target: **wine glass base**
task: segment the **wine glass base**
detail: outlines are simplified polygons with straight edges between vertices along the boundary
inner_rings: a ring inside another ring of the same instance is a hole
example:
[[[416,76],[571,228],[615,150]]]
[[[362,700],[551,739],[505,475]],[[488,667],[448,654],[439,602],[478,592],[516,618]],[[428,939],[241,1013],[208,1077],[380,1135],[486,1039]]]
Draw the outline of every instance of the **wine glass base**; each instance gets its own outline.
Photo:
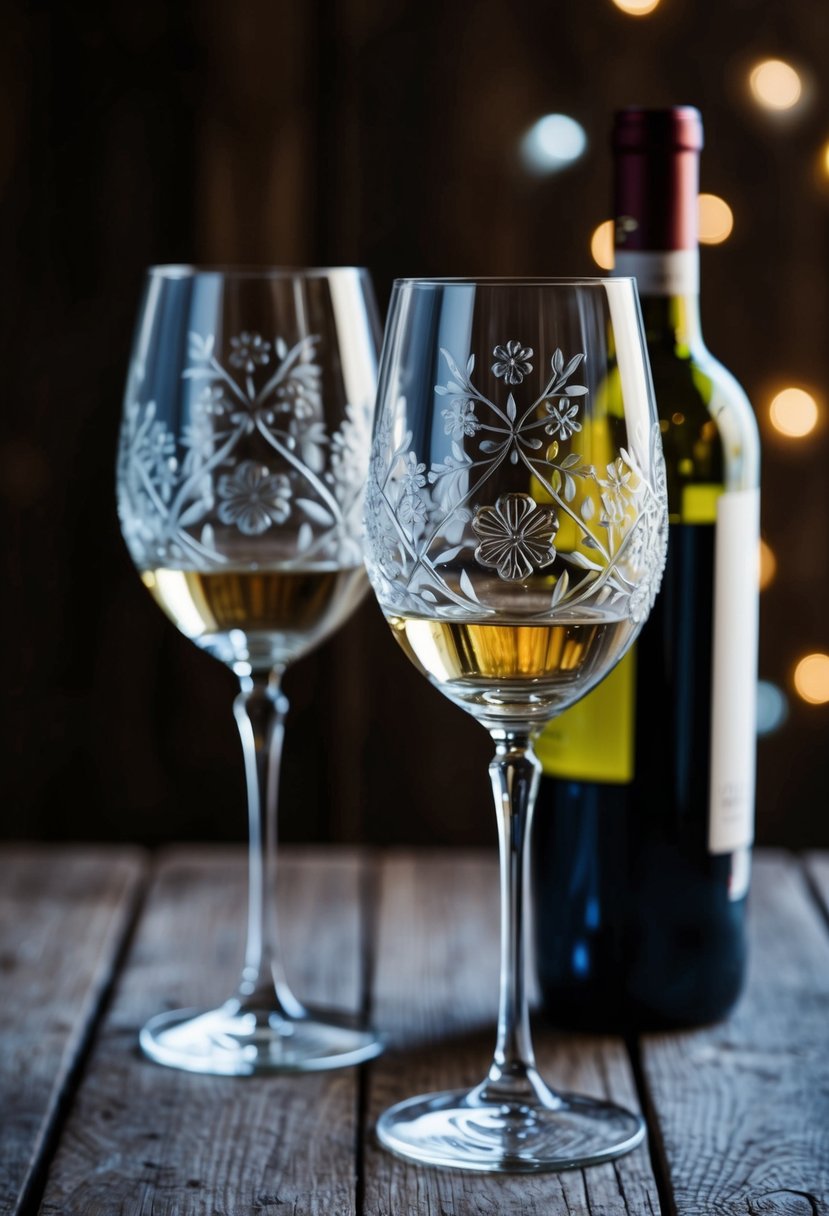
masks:
[[[553,1105],[531,1102],[489,1103],[466,1091],[458,1090],[422,1095],[402,1102],[386,1110],[377,1122],[376,1133],[381,1144],[398,1156],[433,1166],[487,1172],[535,1172],[565,1170],[608,1161],[635,1148],[644,1139],[645,1127],[641,1117],[616,1105],[573,1094],[556,1094]]]
[[[305,1016],[290,1019],[274,1011],[241,1009],[237,1001],[231,1001],[215,1010],[184,1009],[156,1015],[140,1031],[139,1042],[144,1054],[159,1064],[192,1072],[217,1075],[254,1075],[271,1073],[320,1071],[354,1065],[378,1055],[382,1049],[382,1041],[374,1031],[361,1027],[357,1018],[346,1014],[307,1010]]]

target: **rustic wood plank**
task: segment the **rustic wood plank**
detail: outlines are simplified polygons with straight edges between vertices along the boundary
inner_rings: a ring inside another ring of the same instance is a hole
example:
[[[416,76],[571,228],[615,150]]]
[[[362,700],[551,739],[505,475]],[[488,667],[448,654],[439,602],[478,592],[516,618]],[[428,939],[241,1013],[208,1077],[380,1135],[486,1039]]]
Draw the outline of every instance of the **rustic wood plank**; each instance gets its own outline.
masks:
[[[756,863],[750,905],[751,960],[746,994],[731,1017],[719,1025],[689,1033],[648,1037],[642,1046],[644,1072],[656,1111],[678,1216],[767,1216],[812,1216],[829,1212],[829,935],[796,860],[781,854],[764,854]]]
[[[275,1210],[330,1216],[355,1212],[356,1070],[261,1078],[202,1077],[160,1067],[140,1057],[135,1041],[141,1023],[160,1008],[221,1001],[235,986],[241,961],[245,882],[243,856],[228,848],[176,851],[164,858],[149,896],[128,962],[89,1065],[47,1183],[42,1213],[52,1216],[216,1216]],[[279,876],[283,936],[290,977],[300,998],[356,1010],[361,993],[360,908],[361,861],[354,852],[284,851]]]
[[[0,1214],[7,1216],[21,1212],[43,1166],[53,1130],[69,1091],[72,1073],[113,974],[115,963],[130,923],[144,867],[143,855],[129,849],[13,846],[0,850],[0,1037]]]
[[[486,1071],[494,1044],[497,1008],[498,920],[497,862],[492,854],[431,853],[392,855],[383,862],[379,895],[379,932],[374,993],[375,1019],[391,1037],[387,1054],[368,1066],[368,1125],[364,1133],[366,1215],[424,1216],[428,1213],[468,1216],[497,1212],[501,1216],[556,1216],[560,1213],[651,1213],[660,1210],[646,1146],[611,1164],[558,1174],[483,1176],[416,1167],[395,1158],[377,1146],[372,1131],[376,1118],[388,1104],[419,1092],[478,1083]],[[554,1086],[612,1098],[637,1109],[637,1098],[625,1051],[619,1042],[557,1034],[537,1025],[536,1044],[542,1073]]]

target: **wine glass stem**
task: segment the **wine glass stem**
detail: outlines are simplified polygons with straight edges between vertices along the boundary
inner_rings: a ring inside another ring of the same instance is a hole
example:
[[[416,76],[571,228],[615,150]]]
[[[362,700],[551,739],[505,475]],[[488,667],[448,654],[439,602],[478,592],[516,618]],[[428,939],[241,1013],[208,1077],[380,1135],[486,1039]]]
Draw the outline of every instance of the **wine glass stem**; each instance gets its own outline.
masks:
[[[494,1057],[487,1079],[479,1089],[478,1097],[487,1101],[519,1101],[537,1096],[542,1083],[536,1073],[525,987],[525,952],[527,935],[525,894],[528,876],[528,842],[530,825],[541,769],[531,746],[529,731],[492,731],[497,751],[489,767],[495,802],[499,837],[501,917],[501,965],[498,1034]]]
[[[249,812],[249,868],[248,923],[244,966],[238,992],[242,1008],[265,1010],[289,1018],[303,1017],[306,1011],[287,985],[278,944],[276,898],[276,862],[277,810],[281,754],[288,703],[280,687],[282,672],[275,669],[269,673],[254,673],[241,679],[242,689],[234,701],[234,712],[242,741]]]

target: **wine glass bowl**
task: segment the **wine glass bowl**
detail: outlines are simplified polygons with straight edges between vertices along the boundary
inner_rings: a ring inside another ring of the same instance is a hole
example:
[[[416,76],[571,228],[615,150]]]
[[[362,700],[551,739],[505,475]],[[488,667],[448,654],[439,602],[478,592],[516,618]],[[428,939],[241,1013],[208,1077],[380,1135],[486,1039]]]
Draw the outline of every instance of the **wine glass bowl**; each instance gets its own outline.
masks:
[[[441,690],[483,722],[542,723],[586,692],[615,664],[635,637],[654,599],[665,557],[664,470],[632,280],[534,282],[400,282],[393,298],[381,376],[378,414],[366,504],[367,566],[379,603],[405,653]],[[490,335],[530,330],[534,338],[495,340]],[[453,331],[463,336],[450,347]]]
[[[200,270],[189,267],[156,267],[148,273],[126,388],[117,469],[118,508],[124,539],[145,586],[182,633],[235,672],[242,688],[233,705],[244,751],[250,826],[248,935],[239,990],[216,1010],[180,1010],[154,1018],[141,1032],[141,1048],[156,1061],[193,1071],[223,1073],[318,1069],[354,1063],[377,1053],[380,1039],[347,1014],[310,1012],[290,991],[279,952],[273,894],[278,773],[287,702],[279,686],[284,669],[343,625],[367,589],[361,547],[363,489],[366,481],[376,377],[378,323],[369,278],[362,270]]]
[[[664,465],[635,286],[631,279],[595,280],[402,280],[395,283],[383,351],[366,506],[366,562],[373,588],[396,639],[412,662],[446,696],[488,728],[497,751],[490,767],[501,847],[502,969],[498,1041],[490,1073],[478,1088],[410,1098],[381,1115],[377,1131],[382,1144],[403,1156],[431,1164],[488,1171],[557,1169],[606,1160],[636,1145],[645,1133],[639,1117],[612,1104],[551,1091],[535,1070],[524,989],[526,843],[540,767],[531,747],[534,732],[605,677],[633,642],[655,599],[665,558],[667,523]]]

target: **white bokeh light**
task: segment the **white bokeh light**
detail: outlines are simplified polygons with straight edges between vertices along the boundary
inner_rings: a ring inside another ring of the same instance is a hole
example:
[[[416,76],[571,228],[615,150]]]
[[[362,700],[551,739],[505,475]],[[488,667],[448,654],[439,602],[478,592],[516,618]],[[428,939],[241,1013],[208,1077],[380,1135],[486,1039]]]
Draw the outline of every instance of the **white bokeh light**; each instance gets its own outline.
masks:
[[[583,127],[575,119],[563,114],[547,114],[533,124],[521,141],[521,156],[526,168],[536,174],[550,174],[565,168],[580,158],[587,148],[587,136]]]
[[[749,76],[749,87],[752,95],[757,104],[770,111],[781,111],[790,110],[800,102],[803,92],[803,83],[800,75],[790,63],[779,59],[768,59],[756,64],[751,70]]]
[[[782,726],[788,718],[789,708],[786,696],[782,689],[771,681],[759,680],[757,688],[757,735],[762,736],[771,734]]]

